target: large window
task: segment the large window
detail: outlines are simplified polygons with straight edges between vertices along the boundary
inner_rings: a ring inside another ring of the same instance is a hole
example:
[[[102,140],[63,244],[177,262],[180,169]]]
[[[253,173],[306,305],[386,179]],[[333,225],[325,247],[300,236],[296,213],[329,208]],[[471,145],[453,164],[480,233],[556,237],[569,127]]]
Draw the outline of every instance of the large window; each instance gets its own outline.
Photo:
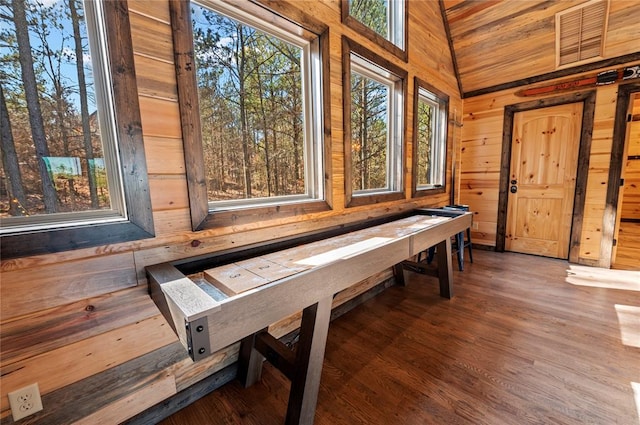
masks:
[[[347,205],[351,206],[394,199],[403,198],[403,141],[404,119],[404,85],[405,71],[396,68],[365,49],[349,40],[345,39],[345,49],[350,52],[348,63],[344,65],[348,71],[348,79],[345,83],[345,115],[346,183]]]
[[[413,175],[414,185],[413,190],[414,196],[439,191],[444,191],[446,170],[447,124],[448,96],[416,78],[414,110],[414,154]]]
[[[153,230],[137,99],[128,18],[116,2],[45,2],[15,0],[0,7],[0,109],[2,121],[2,162],[0,188],[0,210],[3,257],[43,253],[130,240],[152,236]],[[131,61],[125,66],[119,64],[112,68],[114,58]]]
[[[290,22],[283,27],[277,19],[268,19],[269,12],[263,9],[258,16],[234,5],[202,1],[191,3],[190,9],[193,52],[198,102],[199,134],[186,135],[199,140],[193,150],[201,152],[202,170],[206,184],[207,215],[224,217],[225,212],[237,217],[251,209],[269,208],[282,212],[289,204],[300,210],[324,200],[324,171],[322,67],[319,36],[299,27],[292,32]],[[200,228],[199,220],[195,220],[194,227]],[[189,101],[181,94],[181,103]]]
[[[375,41],[383,47],[405,60],[407,60],[406,48],[407,38],[406,34],[407,20],[406,0],[342,0],[342,18],[345,23],[360,33]]]

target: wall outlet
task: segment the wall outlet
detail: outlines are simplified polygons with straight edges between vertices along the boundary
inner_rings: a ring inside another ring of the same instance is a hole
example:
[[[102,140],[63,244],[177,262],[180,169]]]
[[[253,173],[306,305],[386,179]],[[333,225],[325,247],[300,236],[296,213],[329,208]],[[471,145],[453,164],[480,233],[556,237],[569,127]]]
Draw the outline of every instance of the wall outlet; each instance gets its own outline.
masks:
[[[8,394],[13,420],[16,421],[40,411],[44,409],[43,408],[38,385],[39,384],[35,383],[30,385],[9,393]]]
[[[473,222],[473,227],[472,225],[473,230],[478,230],[479,226],[477,222]]]

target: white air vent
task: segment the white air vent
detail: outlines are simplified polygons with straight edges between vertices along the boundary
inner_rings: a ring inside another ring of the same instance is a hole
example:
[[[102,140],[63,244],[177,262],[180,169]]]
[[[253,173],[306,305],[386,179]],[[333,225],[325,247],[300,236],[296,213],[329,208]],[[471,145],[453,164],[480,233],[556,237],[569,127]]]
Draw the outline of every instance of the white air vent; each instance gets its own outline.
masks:
[[[608,0],[593,0],[556,14],[556,54],[558,67],[602,58],[607,21]]]

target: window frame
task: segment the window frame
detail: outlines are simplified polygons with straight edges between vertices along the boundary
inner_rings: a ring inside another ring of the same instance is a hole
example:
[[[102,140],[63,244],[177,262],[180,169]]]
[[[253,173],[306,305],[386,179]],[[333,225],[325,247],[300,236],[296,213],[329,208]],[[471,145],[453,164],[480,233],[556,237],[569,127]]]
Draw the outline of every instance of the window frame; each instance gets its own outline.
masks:
[[[314,107],[323,121],[310,129],[318,139],[314,146],[315,154],[322,156],[314,161],[315,177],[321,197],[300,199],[295,195],[288,197],[246,199],[220,203],[220,209],[211,209],[208,200],[199,108],[197,75],[194,63],[194,45],[191,12],[191,1],[170,1],[170,11],[181,122],[192,228],[194,231],[289,217],[323,211],[331,210],[330,147],[329,67],[328,26],[299,12],[285,16],[276,10],[254,2],[242,2],[226,4],[224,8],[236,9],[238,14],[251,16],[296,36],[315,40],[318,44],[318,57],[314,66],[320,88]],[[199,6],[210,7],[205,1],[198,1]],[[311,172],[305,161],[305,173]],[[310,114],[305,111],[305,119]],[[266,12],[268,19],[263,18]],[[258,23],[257,28],[263,30]],[[274,8],[280,5],[272,4]]]
[[[439,90],[425,81],[415,76],[414,81],[414,110],[412,148],[412,198],[447,192],[447,172],[449,128],[449,95]],[[443,146],[443,157],[441,161],[443,182],[442,186],[422,187],[418,186],[418,114],[421,89],[429,92],[435,96],[439,105],[440,124],[441,128],[438,130],[441,134]]]
[[[344,156],[345,204],[346,208],[396,200],[405,199],[404,181],[406,108],[407,92],[407,71],[367,49],[345,36],[342,37],[343,72],[343,120]],[[352,53],[393,75],[398,79],[401,89],[392,91],[391,96],[399,96],[403,97],[397,103],[395,112],[401,116],[396,118],[400,121],[388,127],[389,137],[400,138],[395,143],[388,141],[391,148],[387,154],[387,181],[395,180],[395,187],[388,190],[373,189],[354,192],[350,173],[352,169],[351,136],[352,129],[351,120],[351,91]]]
[[[408,62],[408,29],[409,17],[408,6],[409,2],[405,0],[391,0],[389,4],[392,6],[402,4],[402,10],[398,11],[396,7],[390,7],[389,12],[389,20],[397,22],[402,22],[403,27],[402,32],[402,37],[394,36],[393,39],[402,39],[402,46],[397,45],[391,40],[382,36],[371,28],[361,22],[349,13],[349,0],[341,0],[341,18],[343,23],[357,33],[362,35],[366,38],[374,41],[375,43],[404,61]],[[392,27],[389,33],[397,32],[397,28]]]
[[[113,102],[114,128],[121,174],[122,192],[116,195],[124,198],[124,218],[109,222],[93,222],[85,217],[68,221],[35,231],[27,231],[4,234],[1,239],[0,255],[5,259],[44,254],[118,243],[155,237],[143,139],[127,0],[101,2],[105,29],[104,42],[107,48],[108,70],[111,75],[111,93]]]

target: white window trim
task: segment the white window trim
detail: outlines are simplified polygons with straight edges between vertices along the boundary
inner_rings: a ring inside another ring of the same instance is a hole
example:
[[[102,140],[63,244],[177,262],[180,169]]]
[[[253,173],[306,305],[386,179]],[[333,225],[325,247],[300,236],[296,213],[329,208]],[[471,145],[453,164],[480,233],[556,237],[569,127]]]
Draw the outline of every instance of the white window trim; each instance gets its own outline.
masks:
[[[405,49],[405,34],[406,30],[405,25],[405,0],[389,0],[388,25],[388,40],[404,51]]]
[[[443,110],[441,102],[437,95],[420,86],[418,89],[418,102],[425,102],[435,109],[434,110],[432,126],[434,130],[431,134],[430,146],[432,162],[430,176],[430,180],[433,181],[437,178],[442,183],[434,184],[416,184],[416,190],[426,190],[444,187],[445,181],[446,159],[446,111]]]
[[[389,94],[387,114],[388,125],[387,132],[387,154],[386,177],[386,187],[360,190],[353,190],[352,197],[365,196],[393,192],[399,192],[403,190],[403,155],[404,101],[403,80],[395,74],[351,51],[350,57],[351,65],[351,72],[371,79],[389,88]]]
[[[208,209],[210,213],[244,209],[250,207],[265,207],[290,204],[321,201],[325,199],[323,179],[324,171],[324,121],[322,111],[322,68],[319,37],[315,37],[311,40],[293,33],[270,23],[262,17],[257,17],[228,3],[216,0],[193,1],[193,3],[275,37],[302,49],[302,57],[301,64],[304,128],[304,156],[305,194],[264,197],[218,201],[208,201]]]
[[[106,38],[107,33],[102,2],[84,2],[84,12],[90,48],[100,133],[111,208],[85,211],[55,213],[26,216],[1,218],[0,235],[8,235],[92,225],[125,222],[129,220],[125,201],[122,171],[122,165],[120,160],[115,116],[113,94],[111,88],[113,83],[108,58],[108,46]]]

